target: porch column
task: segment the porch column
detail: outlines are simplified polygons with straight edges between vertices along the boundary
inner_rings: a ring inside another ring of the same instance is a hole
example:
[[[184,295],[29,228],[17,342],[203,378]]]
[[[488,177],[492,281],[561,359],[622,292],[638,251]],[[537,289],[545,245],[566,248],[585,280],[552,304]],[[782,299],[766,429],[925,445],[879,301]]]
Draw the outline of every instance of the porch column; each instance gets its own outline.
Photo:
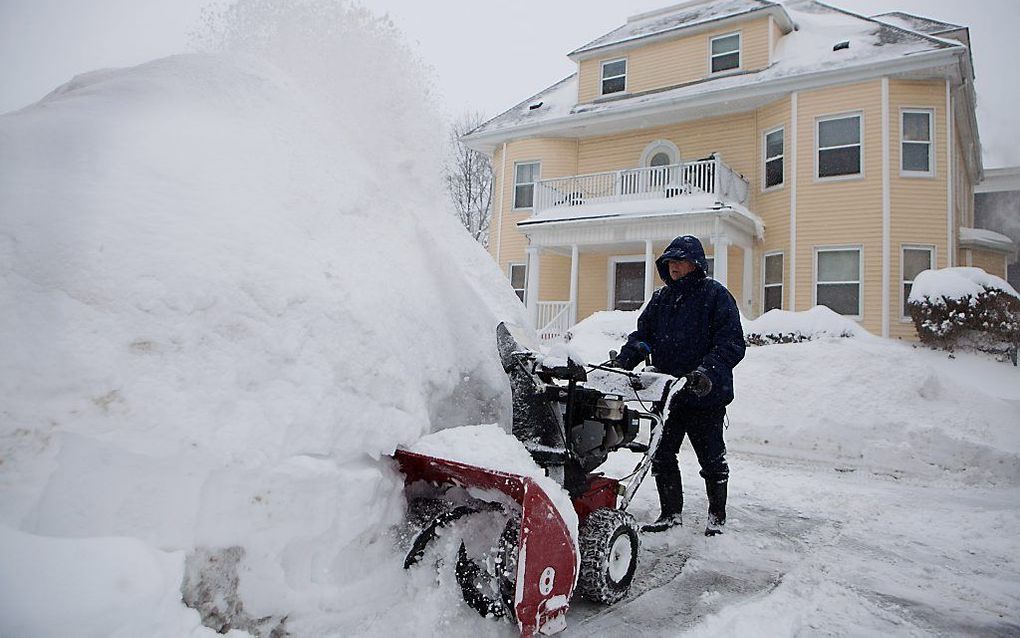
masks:
[[[651,240],[645,240],[645,261],[644,284],[644,298],[647,303],[654,291],[655,262],[654,264],[653,244]]]
[[[577,321],[578,311],[578,281],[579,259],[579,247],[575,244],[571,246],[571,262],[569,296],[570,308],[570,313],[569,322],[571,326],[575,325]]]
[[[527,266],[527,277],[525,297],[526,297],[526,305],[529,316],[536,330],[543,328],[538,325],[538,298],[540,278],[540,249],[537,247],[529,247],[527,250],[528,255]]]
[[[714,249],[714,279],[728,287],[728,253],[729,241],[724,238],[713,237],[711,241]]]
[[[754,288],[753,283],[753,249],[745,246],[743,249],[744,262],[743,267],[743,295],[745,316],[750,318],[752,315]]]

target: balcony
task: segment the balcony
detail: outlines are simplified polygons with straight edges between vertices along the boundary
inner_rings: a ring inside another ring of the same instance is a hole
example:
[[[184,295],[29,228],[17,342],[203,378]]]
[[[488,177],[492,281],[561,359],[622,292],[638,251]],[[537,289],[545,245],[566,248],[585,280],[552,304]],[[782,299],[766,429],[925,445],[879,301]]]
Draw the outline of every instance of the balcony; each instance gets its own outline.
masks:
[[[675,199],[676,208],[684,208],[682,196],[711,195],[715,201],[746,205],[750,187],[746,179],[722,162],[718,155],[706,159],[671,165],[630,169],[542,180],[536,183],[534,206],[534,217],[542,217],[581,214],[575,207],[594,208],[609,205],[660,200],[663,205]]]

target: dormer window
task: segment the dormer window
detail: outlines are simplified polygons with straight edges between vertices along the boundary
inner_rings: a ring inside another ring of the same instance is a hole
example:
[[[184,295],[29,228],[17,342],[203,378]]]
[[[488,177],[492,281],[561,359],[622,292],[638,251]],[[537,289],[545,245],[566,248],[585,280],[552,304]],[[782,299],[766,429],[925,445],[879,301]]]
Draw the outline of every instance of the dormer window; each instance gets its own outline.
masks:
[[[710,55],[711,73],[717,73],[740,68],[740,50],[741,46],[740,39],[740,33],[734,33],[712,38],[710,42],[711,56]]]
[[[602,72],[601,89],[601,95],[606,95],[626,91],[626,85],[627,59],[619,59],[610,61],[602,62],[601,68]]]

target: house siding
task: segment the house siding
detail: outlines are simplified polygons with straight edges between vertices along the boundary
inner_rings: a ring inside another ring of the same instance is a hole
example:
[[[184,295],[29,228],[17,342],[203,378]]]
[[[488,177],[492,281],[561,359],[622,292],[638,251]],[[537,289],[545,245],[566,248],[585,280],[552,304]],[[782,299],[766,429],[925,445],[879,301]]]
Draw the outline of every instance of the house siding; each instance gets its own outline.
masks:
[[[582,103],[591,102],[601,96],[601,62],[627,58],[627,93],[637,93],[679,85],[704,79],[710,76],[710,39],[717,36],[737,32],[741,32],[741,70],[759,70],[768,66],[769,56],[769,17],[764,17],[670,40],[656,42],[582,61],[578,64],[578,101]]]
[[[565,301],[569,300],[571,261],[569,256],[544,253],[541,257],[540,273],[541,277],[539,288],[539,301]]]
[[[890,80],[889,85],[890,179],[891,218],[890,223],[890,337],[914,339],[916,335],[913,323],[902,321],[902,248],[906,245],[934,246],[935,250],[935,267],[946,267],[948,258],[947,189],[953,169],[947,165],[946,86],[945,81],[908,81]],[[901,143],[902,109],[929,109],[933,114],[934,147],[932,153],[934,177],[904,176],[901,172],[902,147]]]
[[[567,176],[577,174],[577,142],[573,140],[545,139],[537,138],[507,143],[505,162],[502,153],[502,146],[495,152],[493,158],[494,180],[496,185],[492,217],[490,225],[489,250],[505,274],[509,263],[526,263],[528,240],[518,229],[516,223],[532,216],[532,209],[513,210],[514,180],[514,167],[516,162],[541,161],[541,179]],[[499,216],[502,215],[501,230]],[[506,175],[502,175],[505,167]]]
[[[532,139],[508,143],[505,162],[498,148],[493,159],[503,219],[501,243],[490,239],[489,247],[505,272],[508,264],[526,262],[527,239],[515,224],[531,215],[531,210],[512,211],[514,162],[537,160],[542,162],[541,179],[637,168],[647,146],[659,139],[676,144],[685,163],[715,154],[750,182],[748,208],[764,220],[765,238],[753,246],[751,290],[745,291],[743,248],[730,246],[728,287],[740,304],[749,298],[753,316],[762,312],[762,263],[765,253],[784,253],[784,309],[803,311],[814,305],[816,249],[835,247],[860,247],[862,260],[861,325],[874,334],[883,333],[883,289],[888,289],[889,337],[916,339],[913,325],[902,320],[902,250],[904,246],[933,246],[936,267],[945,267],[956,242],[950,243],[946,206],[951,206],[955,225],[973,225],[973,186],[957,131],[950,150],[945,81],[888,80],[888,148],[883,152],[883,80],[877,80],[798,92],[795,122],[790,95],[751,111],[671,125],[580,139]],[[817,119],[851,112],[862,116],[862,176],[828,181],[816,178]],[[634,246],[583,248],[579,260],[578,321],[609,307],[609,258],[643,252]],[[932,176],[901,175],[901,141],[902,109],[928,109],[933,115]],[[570,256],[559,253],[543,252],[539,301],[569,300]],[[784,127],[784,184],[766,191],[763,187],[765,132]],[[883,286],[883,153],[888,153],[889,221],[888,281]],[[968,251],[954,262],[963,266],[967,259],[999,276],[1005,275],[1002,256],[993,252]],[[791,247],[791,198],[796,190],[796,245]],[[714,254],[709,237],[702,237],[708,256]],[[796,290],[796,308],[789,308],[791,286]],[[499,230],[495,213],[491,233]],[[797,166],[793,166],[795,136]],[[654,246],[656,256],[665,245]]]
[[[798,159],[797,174],[797,221],[796,270],[792,277],[797,290],[795,311],[808,310],[814,303],[815,249],[823,247],[860,247],[863,266],[861,323],[868,331],[881,334],[882,285],[882,103],[881,80],[799,93],[797,120]],[[835,181],[817,180],[816,175],[816,121],[819,117],[860,112],[862,119],[862,177]]]
[[[784,290],[783,308],[788,309],[790,277],[789,241],[790,237],[790,183],[792,167],[791,158],[791,101],[789,97],[758,109],[756,113],[756,151],[751,189],[755,194],[753,211],[761,217],[766,229],[764,240],[756,248],[753,265],[755,288],[753,292],[753,306],[755,314],[762,311],[762,261],[766,253],[780,251],[784,253],[784,272],[783,276]],[[784,126],[784,185],[764,191],[762,187],[764,182],[764,134],[780,126]]]
[[[579,257],[579,272],[583,274],[579,277],[578,300],[578,321],[582,320],[597,311],[606,310],[609,291],[608,280],[608,264],[610,255],[606,253],[581,253]]]
[[[776,21],[772,19],[771,24],[772,38],[771,43],[773,48],[770,53],[774,54],[775,49],[783,35],[782,29]]]
[[[970,253],[969,265],[985,270],[988,273],[1006,280],[1006,260],[1003,253],[994,251],[986,250],[975,249],[966,251]]]
[[[613,135],[581,139],[578,144],[577,166],[581,174],[620,170],[639,166],[642,153],[651,142],[661,139],[669,140],[679,148],[682,161],[686,162],[707,157],[714,152],[718,152],[724,162],[734,170],[746,176],[752,175],[754,170],[754,146],[753,139],[755,123],[754,113],[745,113]]]

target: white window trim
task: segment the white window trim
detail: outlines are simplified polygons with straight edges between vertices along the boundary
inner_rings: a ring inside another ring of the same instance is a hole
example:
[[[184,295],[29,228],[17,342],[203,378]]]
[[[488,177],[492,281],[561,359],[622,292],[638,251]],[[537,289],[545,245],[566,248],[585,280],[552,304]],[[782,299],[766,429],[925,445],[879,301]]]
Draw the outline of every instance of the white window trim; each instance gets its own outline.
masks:
[[[628,57],[622,57],[601,61],[600,65],[599,88],[599,97],[620,95],[628,93],[629,85],[628,77],[630,68]],[[606,65],[621,61],[625,62],[625,70],[622,76],[618,75],[607,78],[604,74]],[[620,77],[624,77],[624,89],[610,93],[604,93],[604,84],[607,79],[614,79]]]
[[[899,163],[899,173],[901,177],[912,178],[922,178],[932,179],[936,177],[935,128],[935,108],[904,107],[899,109],[900,138]],[[928,155],[929,171],[922,171],[904,170],[903,165],[904,160],[903,147],[904,143],[920,143],[904,140],[904,116],[908,113],[921,113],[929,115],[929,150]]]
[[[523,160],[514,162],[514,167],[512,187],[512,211],[525,210],[533,210],[535,201],[537,194],[537,184],[541,178],[541,161],[537,160]],[[517,207],[516,190],[517,186],[529,184],[533,184],[533,189],[532,206],[522,207]],[[519,165],[538,164],[538,169],[534,182],[526,182],[518,184],[516,180]]]
[[[780,287],[783,292],[780,297],[780,310],[785,309],[785,286],[786,264],[784,250],[766,252],[762,257],[762,271],[761,305],[762,311],[764,314],[765,296],[765,292],[768,287]],[[766,269],[767,257],[779,255],[783,257],[783,268],[781,280],[779,284],[770,284],[766,283]]]
[[[524,286],[521,290],[523,291],[522,303],[526,304],[527,294],[527,262],[511,262],[507,264],[507,276],[512,289],[516,293],[518,289],[513,287],[513,277],[512,275],[514,267],[522,267],[524,270]]]
[[[852,111],[843,113],[815,117],[814,138],[814,181],[819,183],[859,180],[865,179],[865,123],[863,111]],[[829,147],[825,147],[826,150],[856,146],[860,146],[860,169],[859,173],[846,175],[819,177],[819,154],[820,150],[819,145],[820,137],[819,133],[820,123],[827,121],[850,118],[859,117],[859,143],[855,144]]]
[[[786,170],[785,162],[787,141],[785,134],[785,125],[780,125],[767,130],[762,133],[762,159],[761,192],[767,192],[778,191],[784,188],[786,181]],[[766,178],[767,172],[766,167],[768,159],[767,150],[767,137],[771,134],[779,131],[783,131],[783,152],[778,157],[783,161],[783,181],[775,185],[771,186],[766,186]]]
[[[741,31],[737,31],[710,37],[707,51],[708,55],[708,66],[709,76],[716,77],[742,71],[744,59],[742,47],[743,41]],[[732,54],[732,52],[721,54],[713,54],[712,49],[712,45],[715,40],[731,37],[736,35],[738,39],[737,55],[738,53],[738,63],[737,67],[716,72],[712,70],[712,62],[714,58]]]
[[[640,163],[640,167],[648,167],[651,159],[657,152],[665,152],[670,156],[671,160],[670,164],[675,165],[681,163],[681,156],[679,148],[669,140],[661,139],[657,139],[646,146],[641,156]]]
[[[864,262],[863,245],[856,245],[826,246],[817,246],[813,248],[812,299],[812,306],[818,306],[817,296],[818,286],[818,254],[824,252],[833,252],[855,250],[859,251],[859,270],[857,282],[850,281],[830,282],[823,282],[827,284],[857,283],[859,288],[858,305],[858,313],[855,315],[840,315],[859,321],[863,321],[864,279]]]
[[[608,261],[608,271],[607,276],[608,286],[608,293],[606,309],[610,311],[614,309],[615,293],[615,288],[616,284],[615,277],[615,269],[617,263],[622,263],[645,262],[645,255],[633,255],[611,256]],[[649,300],[647,298],[643,300],[643,304]],[[653,268],[655,267],[653,262]]]
[[[904,268],[904,255],[906,250],[928,250],[930,253],[930,268],[935,268],[937,263],[937,247],[932,244],[902,244],[900,254],[900,280],[899,291],[900,303],[899,307],[901,312],[906,302],[904,295],[904,286],[906,283],[913,283],[913,280],[910,282],[905,281]],[[901,316],[901,322],[905,323],[913,321],[910,316]]]
[[[707,255],[706,258],[706,263],[710,266],[709,270],[711,270],[713,274],[709,275],[706,271],[706,277],[714,279],[714,267],[715,255]]]

